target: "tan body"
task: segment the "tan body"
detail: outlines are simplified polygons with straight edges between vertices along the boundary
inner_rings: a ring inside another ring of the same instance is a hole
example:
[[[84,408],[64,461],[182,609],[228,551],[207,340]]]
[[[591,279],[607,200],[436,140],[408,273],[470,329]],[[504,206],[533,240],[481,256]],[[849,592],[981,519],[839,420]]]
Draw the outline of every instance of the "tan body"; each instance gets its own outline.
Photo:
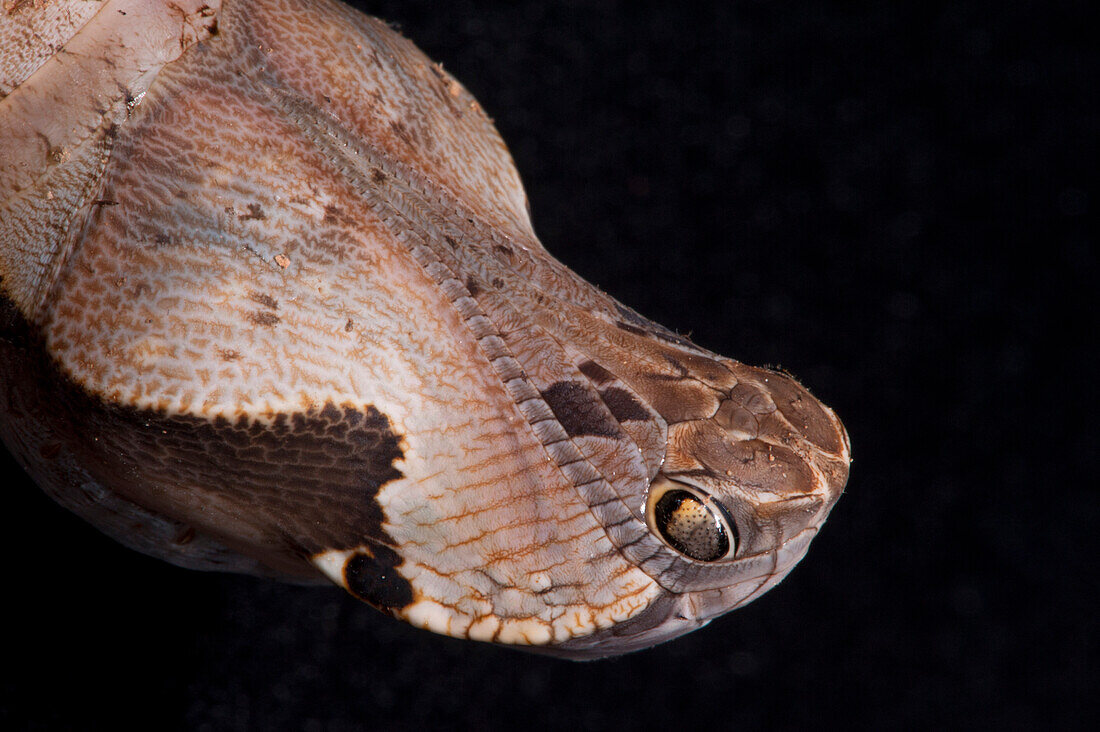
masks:
[[[765,592],[799,560],[846,483],[848,439],[834,415],[788,377],[715,356],[621,306],[552,259],[530,229],[524,193],[507,151],[481,108],[460,85],[384,24],[327,0],[177,2],[110,0],[16,5],[0,17],[0,366],[3,439],[50,494],[128,545],[186,566],[266,573],[302,580],[327,576],[361,598],[415,624],[455,636],[542,647],[580,657],[622,653],[678,635]]]

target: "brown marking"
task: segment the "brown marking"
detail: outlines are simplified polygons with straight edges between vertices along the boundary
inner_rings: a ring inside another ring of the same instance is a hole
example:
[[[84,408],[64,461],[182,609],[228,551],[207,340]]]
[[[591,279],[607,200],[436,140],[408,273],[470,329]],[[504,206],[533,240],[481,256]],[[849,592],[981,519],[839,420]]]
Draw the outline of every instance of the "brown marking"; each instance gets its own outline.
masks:
[[[589,391],[582,383],[574,381],[557,381],[541,394],[568,435],[572,437],[587,435],[615,438],[622,438],[622,433],[617,423],[599,401],[593,398]]]
[[[278,301],[269,295],[255,291],[250,291],[248,296],[251,300],[272,310],[278,310]]]
[[[471,275],[466,278],[466,286],[471,296],[476,297],[482,290],[475,277]]]
[[[579,364],[579,370],[587,377],[597,385],[602,385],[615,380],[614,375],[606,369],[593,361],[588,360]]]
[[[35,0],[5,0],[3,8],[8,14],[14,14],[20,10],[25,6],[35,6],[36,4]]]
[[[390,128],[399,139],[407,145],[411,147],[415,144],[415,140],[413,134],[405,123],[400,120],[393,120],[390,124]]]
[[[616,420],[620,422],[631,421],[638,421],[650,419],[651,415],[646,409],[632,394],[625,390],[617,387],[609,387],[600,391],[601,397]]]
[[[241,221],[260,220],[264,220],[266,217],[260,205],[255,203],[248,204],[248,212],[245,214],[240,214],[237,218]]]
[[[278,552],[295,555],[280,557],[286,562],[332,549],[351,549],[369,541],[373,547],[395,543],[383,528],[384,515],[375,498],[381,486],[402,476],[394,464],[403,457],[400,437],[393,431],[388,418],[372,406],[361,408],[326,403],[322,408],[277,415],[272,424],[250,421],[244,414],[232,421],[221,416],[211,419],[107,405],[91,399],[72,428],[116,426],[110,437],[102,435],[96,443],[89,442],[84,464],[96,473],[138,475],[142,483],[173,485],[177,493],[168,499],[199,508],[198,515],[174,509],[171,513],[200,530],[210,516],[231,515],[269,535]],[[134,499],[141,500],[156,492],[142,486],[132,486]],[[205,530],[218,534],[235,529],[216,523]]]
[[[688,378],[688,370],[681,361],[667,353],[661,353],[666,362],[670,364],[678,373],[681,378]]]
[[[253,324],[261,326],[272,327],[280,322],[281,319],[275,314],[270,312],[258,311],[249,314],[249,319]]]
[[[622,321],[616,321],[615,325],[619,328],[627,332],[646,337],[651,335],[649,332],[633,325],[631,325]]]
[[[350,317],[346,322],[344,328],[344,332],[351,332],[354,328],[354,322]]]
[[[385,181],[387,177],[385,173],[379,168],[374,168],[371,172],[371,178],[373,182],[377,183],[381,183]]]
[[[649,337],[655,337],[668,342],[683,346],[693,347],[692,343],[687,339],[658,324],[643,317],[632,310],[618,303],[614,303],[616,310],[622,319],[616,322],[617,326],[626,331]]]

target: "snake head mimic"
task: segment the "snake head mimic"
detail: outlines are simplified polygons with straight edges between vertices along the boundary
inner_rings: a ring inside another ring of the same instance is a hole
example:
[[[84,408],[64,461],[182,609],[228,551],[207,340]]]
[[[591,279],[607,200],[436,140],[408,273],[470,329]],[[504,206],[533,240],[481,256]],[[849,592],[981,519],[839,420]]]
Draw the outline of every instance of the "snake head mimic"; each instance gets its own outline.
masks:
[[[436,632],[587,659],[639,649],[682,634],[766,592],[801,558],[846,483],[849,459],[848,439],[836,416],[787,375],[721,358],[631,311],[571,272],[545,250],[531,229],[523,189],[506,148],[478,104],[459,83],[384,24],[330,0],[60,0],[4,4],[0,21],[0,437],[52,497],[126,545],[183,566],[332,582],[387,613]]]
[[[675,599],[663,626],[653,631],[661,638],[676,634],[752,600],[778,583],[802,557],[840,494],[848,477],[849,449],[846,433],[836,416],[787,375],[725,361],[725,365],[736,375],[737,384],[725,392],[713,416],[670,424],[667,458],[646,496],[646,523],[678,557],[656,579]]]
[[[618,548],[660,588],[649,606],[626,621],[551,649],[580,655],[632,650],[672,638],[706,624],[710,619],[753,600],[778,583],[803,556],[843,490],[848,476],[850,450],[847,434],[837,416],[788,375],[770,369],[756,368],[701,352],[664,330],[635,316],[627,330],[650,339],[647,344],[633,343],[631,351],[651,365],[639,371],[620,361],[619,385],[640,396],[665,426],[665,449],[659,468],[644,490],[623,500],[634,503],[627,523],[638,530],[610,536]],[[599,383],[614,378],[589,364],[581,369]],[[617,398],[612,388],[601,392],[610,403]],[[605,348],[600,354],[610,363],[613,351]],[[604,520],[609,527],[619,521],[608,516]]]

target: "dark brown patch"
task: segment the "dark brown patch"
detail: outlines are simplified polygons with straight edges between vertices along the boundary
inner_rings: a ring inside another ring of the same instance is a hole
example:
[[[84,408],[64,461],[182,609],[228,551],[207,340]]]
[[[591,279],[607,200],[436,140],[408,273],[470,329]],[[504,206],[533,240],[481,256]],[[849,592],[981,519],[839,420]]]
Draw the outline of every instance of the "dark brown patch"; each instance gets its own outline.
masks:
[[[666,328],[642,316],[634,310],[619,303],[615,303],[616,310],[624,321],[642,328],[647,331],[660,331],[670,333]]]
[[[237,216],[240,221],[261,220],[266,218],[265,214],[259,204],[253,203],[248,204],[248,212]]]
[[[615,325],[622,330],[641,336],[648,336],[652,334],[643,329],[629,324],[622,321],[616,321]]]
[[[568,435],[572,437],[587,435],[615,438],[620,438],[622,434],[618,424],[600,401],[594,398],[582,383],[574,381],[560,381],[554,383],[541,394]]]
[[[272,327],[280,322],[280,318],[276,314],[269,312],[254,312],[249,314],[249,320],[254,324],[268,327]]]
[[[176,535],[173,541],[178,545],[186,545],[191,543],[196,536],[196,531],[193,526],[185,525]]]
[[[511,247],[507,245],[501,244],[494,245],[494,250],[499,253],[504,255],[510,259],[513,257],[513,251]]]
[[[70,380],[47,354],[40,338],[6,297],[0,296],[0,434],[9,445],[25,445],[20,461],[40,469],[56,444],[79,465],[85,480],[91,479],[122,501],[196,530],[196,540],[213,541],[236,553],[253,557],[277,573],[304,579],[318,578],[309,557],[330,550],[359,550],[366,544],[379,560],[395,566],[395,556],[375,549],[396,544],[384,529],[384,514],[376,498],[383,485],[401,477],[402,439],[386,416],[371,405],[330,403],[261,420],[240,413],[212,418],[137,408],[101,399]],[[31,414],[42,437],[38,442],[11,438],[11,428]],[[68,475],[37,472],[53,493],[61,495],[69,484]],[[173,545],[174,534],[152,538]],[[143,526],[131,529],[141,535]]]
[[[678,373],[679,376],[686,378],[688,375],[688,369],[676,358],[666,353],[662,354],[662,355],[666,362],[670,364]]]
[[[623,319],[615,324],[622,329],[636,334],[659,338],[665,341],[684,346],[695,347],[689,340],[658,324],[643,317],[631,309],[616,303],[616,310]]]
[[[159,416],[146,410],[100,406],[99,416],[113,415],[114,434],[91,446],[92,469],[105,477],[105,485],[117,484],[120,474],[145,485],[167,485],[198,498],[197,505],[218,506],[268,537],[280,552],[294,546],[298,557],[309,556],[331,549],[350,549],[368,542],[373,549],[394,543],[383,527],[384,515],[375,497],[383,485],[402,476],[395,463],[403,457],[400,436],[393,431],[388,418],[371,405],[363,409],[327,403],[318,409],[278,415],[272,424],[253,422],[243,415],[234,421],[219,417],[211,420],[184,415]],[[172,516],[190,525],[201,525],[207,516]],[[137,485],[135,497],[149,490]]]
[[[482,290],[477,281],[471,274],[466,280],[466,286],[471,296],[476,297]]]
[[[676,374],[654,373],[648,374],[647,378],[654,381],[679,382],[686,380],[690,378],[688,369],[680,360],[664,352],[662,356],[666,363],[676,371]]]
[[[349,318],[346,322],[344,328],[344,332],[351,332],[354,328],[354,321]]]
[[[602,385],[615,379],[613,374],[598,364],[593,361],[589,360],[579,364],[579,370],[597,385]]]
[[[492,285],[496,288],[501,288],[504,286],[504,282],[502,278],[498,277],[494,277],[492,281]]]
[[[411,585],[395,569],[404,561],[398,554],[387,546],[376,545],[369,549],[370,553],[357,553],[349,559],[344,568],[344,578],[349,591],[358,598],[375,606],[386,609],[399,609],[411,603],[414,599]]]
[[[323,421],[337,423],[341,420],[342,416],[340,410],[331,402],[326,402],[318,415]]]
[[[651,417],[646,409],[632,394],[625,390],[617,387],[609,387],[600,391],[601,398],[618,422],[647,420]]]
[[[269,295],[255,291],[251,291],[249,294],[249,298],[255,302],[273,310],[278,310],[278,301]]]
[[[386,180],[386,174],[382,170],[378,168],[374,168],[371,172],[371,178],[373,182],[377,183],[381,183]]]
[[[343,213],[339,207],[329,204],[324,207],[323,223],[331,224],[340,221]]]
[[[395,120],[390,123],[390,127],[394,134],[407,145],[412,146],[415,141],[412,133],[407,125],[403,122],[399,120]]]

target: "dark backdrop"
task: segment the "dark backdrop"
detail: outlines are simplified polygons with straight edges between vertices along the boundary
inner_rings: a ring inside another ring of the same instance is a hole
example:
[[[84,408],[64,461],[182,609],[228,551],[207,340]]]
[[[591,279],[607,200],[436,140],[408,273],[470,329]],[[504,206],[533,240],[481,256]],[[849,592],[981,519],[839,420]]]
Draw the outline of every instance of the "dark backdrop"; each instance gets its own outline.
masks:
[[[156,727],[326,729],[520,726],[534,728],[786,728],[844,721],[860,726],[995,723],[1009,727],[1084,727],[1098,696],[1095,533],[1100,516],[1095,474],[1095,366],[1084,350],[1095,341],[1096,242],[1085,222],[1095,209],[1097,55],[1082,3],[859,2],[825,10],[821,2],[522,2],[506,4],[396,0],[370,4],[466,84],[496,120],[528,188],[537,232],[558,257],[629,305],[724,355],[789,368],[846,421],[854,451],[851,483],[805,561],[772,593],[685,639],[614,661],[577,664],[431,636],[387,619],[338,592],[183,571],[123,550],[53,505],[22,478],[4,492],[5,644],[0,723],[63,728],[131,717]]]

